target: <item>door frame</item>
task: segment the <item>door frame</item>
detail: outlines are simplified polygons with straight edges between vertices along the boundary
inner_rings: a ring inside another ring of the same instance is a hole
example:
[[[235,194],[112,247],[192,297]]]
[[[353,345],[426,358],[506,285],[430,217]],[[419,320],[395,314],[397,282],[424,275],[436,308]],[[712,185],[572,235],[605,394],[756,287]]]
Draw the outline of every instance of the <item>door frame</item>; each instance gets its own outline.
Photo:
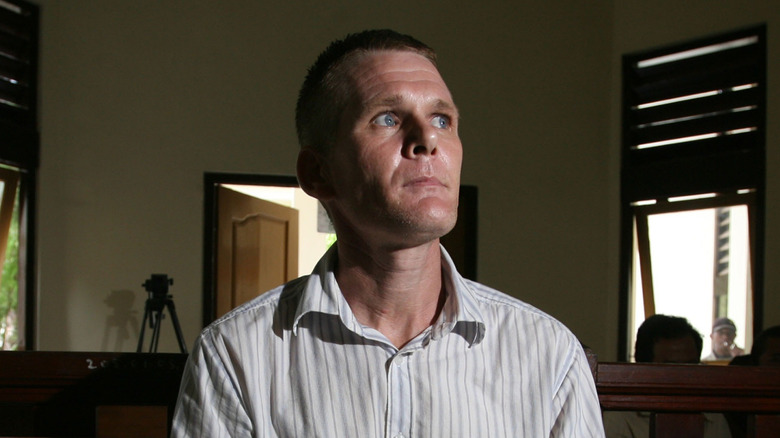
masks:
[[[202,321],[203,328],[215,320],[217,308],[216,303],[216,259],[217,237],[217,220],[218,208],[217,189],[219,185],[228,184],[263,185],[268,186],[291,187],[300,187],[296,177],[287,175],[268,175],[209,172],[204,172],[204,233],[203,237],[204,245],[202,270],[203,274]]]

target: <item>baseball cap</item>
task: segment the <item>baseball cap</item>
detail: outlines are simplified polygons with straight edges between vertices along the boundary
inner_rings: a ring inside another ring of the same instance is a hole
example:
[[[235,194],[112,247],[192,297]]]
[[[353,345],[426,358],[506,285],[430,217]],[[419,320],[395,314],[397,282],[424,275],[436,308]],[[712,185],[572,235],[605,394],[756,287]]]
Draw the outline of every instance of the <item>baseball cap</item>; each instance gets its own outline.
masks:
[[[720,329],[725,328],[730,328],[736,332],[736,327],[733,321],[728,318],[722,317],[716,319],[713,323],[712,332],[715,332]]]

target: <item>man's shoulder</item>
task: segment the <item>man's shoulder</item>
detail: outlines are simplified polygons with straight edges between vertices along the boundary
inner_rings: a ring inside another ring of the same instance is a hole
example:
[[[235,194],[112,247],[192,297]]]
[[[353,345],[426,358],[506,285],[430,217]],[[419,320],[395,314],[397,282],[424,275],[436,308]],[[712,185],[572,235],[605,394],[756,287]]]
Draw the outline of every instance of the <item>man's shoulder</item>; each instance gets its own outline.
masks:
[[[546,364],[541,368],[536,368],[538,373],[535,377],[543,380],[547,378],[549,383],[557,387],[561,384],[563,378],[568,375],[574,375],[576,379],[591,376],[582,344],[574,333],[563,323],[549,314],[517,298],[480,283],[470,281],[466,283],[485,325],[485,336],[483,341],[488,348],[499,348],[493,351],[515,352],[507,357],[512,357],[513,366],[528,367],[535,368],[540,363]]]
[[[562,323],[552,316],[536,307],[508,294],[478,282],[466,279],[464,279],[473,292],[474,297],[481,307],[489,308],[493,311],[503,315],[513,316],[548,321],[563,328],[566,328]]]
[[[297,301],[303,289],[302,285],[307,281],[307,276],[303,276],[265,292],[250,300],[236,307],[214,321],[205,328],[204,332],[221,331],[224,327],[248,324],[273,324],[276,315],[280,310],[285,312],[288,308],[296,309]]]
[[[564,352],[576,348],[581,348],[581,343],[575,334],[563,323],[556,318],[534,306],[498,290],[477,282],[466,280],[487,329],[488,336],[497,336],[508,339],[514,339],[525,348],[534,348],[553,351],[562,348],[558,353],[569,354]],[[535,341],[542,338],[550,341],[541,343]]]

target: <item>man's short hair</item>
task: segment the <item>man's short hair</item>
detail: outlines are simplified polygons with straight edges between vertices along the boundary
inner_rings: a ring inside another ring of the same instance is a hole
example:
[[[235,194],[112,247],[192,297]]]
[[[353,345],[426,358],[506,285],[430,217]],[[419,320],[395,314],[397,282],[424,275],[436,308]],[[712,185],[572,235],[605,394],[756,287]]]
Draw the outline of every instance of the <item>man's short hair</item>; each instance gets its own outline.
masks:
[[[300,90],[296,106],[296,128],[300,147],[309,147],[324,153],[332,144],[333,136],[346,103],[347,94],[344,67],[355,54],[387,50],[410,51],[424,56],[436,66],[436,54],[429,46],[410,36],[386,29],[381,29],[349,34],[343,39],[332,42],[319,56],[309,70]]]
[[[657,341],[661,339],[678,339],[689,336],[694,340],[699,355],[700,357],[703,344],[702,335],[684,318],[659,314],[648,317],[638,328],[635,346],[635,358],[636,362],[653,362],[654,357],[654,346]]]

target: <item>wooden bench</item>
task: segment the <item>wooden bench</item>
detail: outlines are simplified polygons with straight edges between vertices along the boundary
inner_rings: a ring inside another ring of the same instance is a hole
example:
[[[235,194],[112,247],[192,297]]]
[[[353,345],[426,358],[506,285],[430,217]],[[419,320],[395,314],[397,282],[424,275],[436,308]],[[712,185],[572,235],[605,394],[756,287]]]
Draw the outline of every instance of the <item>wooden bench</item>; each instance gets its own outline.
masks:
[[[780,368],[701,365],[682,365],[615,363],[599,363],[595,366],[594,377],[600,402],[603,410],[651,411],[651,427],[652,437],[701,437],[701,412],[722,412],[734,424],[739,423],[734,437],[780,437]]]
[[[185,354],[146,353],[14,352],[0,352],[0,436],[99,437],[167,437],[186,358]],[[591,365],[602,409],[609,410],[652,412],[653,437],[696,437],[701,425],[699,412],[722,412],[744,421],[744,437],[780,437],[780,368],[611,363],[599,363],[591,356]]]
[[[18,352],[0,352],[0,436],[97,437],[127,437],[136,436],[148,438],[168,436],[186,356],[185,354],[149,353]]]

